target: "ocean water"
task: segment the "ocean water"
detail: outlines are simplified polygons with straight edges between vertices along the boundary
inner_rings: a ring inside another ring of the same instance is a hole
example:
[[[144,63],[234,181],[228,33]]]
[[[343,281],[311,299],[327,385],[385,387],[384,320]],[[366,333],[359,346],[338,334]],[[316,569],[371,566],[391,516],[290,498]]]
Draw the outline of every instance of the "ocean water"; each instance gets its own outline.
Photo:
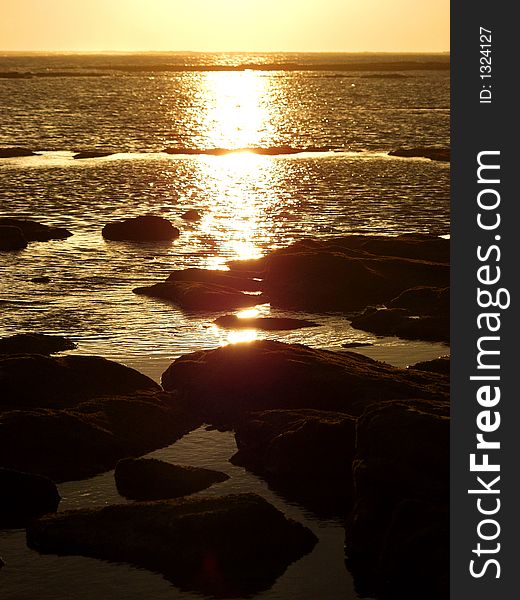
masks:
[[[263,337],[338,349],[344,342],[369,341],[375,344],[362,352],[401,365],[447,353],[447,346],[382,338],[351,328],[348,320],[340,314],[304,315],[318,321],[321,327],[292,332],[223,331],[212,323],[220,313],[190,315],[166,303],[132,294],[132,288],[163,280],[172,270],[192,266],[226,269],[226,260],[255,257],[304,237],[326,237],[358,232],[395,235],[406,232],[449,233],[449,164],[420,159],[391,158],[386,153],[397,146],[449,146],[449,76],[447,56],[149,54],[145,55],[8,55],[0,57],[0,147],[25,146],[41,153],[35,157],[0,159],[0,216],[22,216],[69,228],[75,234],[66,240],[30,244],[26,250],[0,254],[0,335],[31,331],[67,335],[79,344],[75,352],[104,355],[134,367],[157,379],[173,359],[189,351]],[[229,472],[233,478],[210,493],[240,489],[264,494],[285,512],[312,527],[321,539],[313,553],[290,567],[270,591],[257,596],[268,600],[355,598],[350,577],[343,564],[341,523],[321,520],[274,494],[261,480],[226,462],[233,453],[233,435],[199,430],[160,453],[166,460],[216,467]],[[0,572],[1,598],[30,599],[37,585],[39,598],[59,600],[66,598],[189,598],[156,575],[130,567],[77,558],[41,557],[25,548],[22,531],[0,534],[0,553],[8,564]],[[182,232],[172,244],[129,244],[103,241],[100,228],[113,219],[152,213],[169,218]],[[62,485],[63,507],[119,502],[109,473],[93,479]],[[164,154],[163,149],[271,148],[284,145],[313,151],[285,156],[266,156],[244,153],[216,156]],[[73,152],[95,148],[115,153],[103,159],[73,160]],[[186,224],[180,216],[192,207],[202,214],[200,222]],[[301,316],[259,305],[258,314]],[[48,284],[33,284],[32,277],[48,275]]]

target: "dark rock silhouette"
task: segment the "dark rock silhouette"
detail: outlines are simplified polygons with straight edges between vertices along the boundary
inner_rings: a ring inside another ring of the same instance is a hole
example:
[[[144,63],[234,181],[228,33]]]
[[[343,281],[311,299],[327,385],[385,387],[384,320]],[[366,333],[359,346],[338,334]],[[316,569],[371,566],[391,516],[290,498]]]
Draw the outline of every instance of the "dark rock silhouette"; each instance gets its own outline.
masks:
[[[225,315],[217,318],[214,322],[218,326],[223,328],[234,329],[252,328],[269,331],[284,330],[293,330],[303,328],[316,327],[320,324],[309,320],[280,317],[268,317],[240,318],[235,315]]]
[[[450,308],[450,287],[443,288],[427,287],[414,287],[403,292],[388,303],[388,308],[398,308],[405,309],[416,315],[433,315],[448,316]]]
[[[35,283],[44,284],[50,283],[51,280],[50,277],[46,276],[39,276],[37,277],[31,278],[31,282]]]
[[[137,294],[162,299],[173,303],[188,311],[199,311],[210,312],[249,307],[263,302],[262,296],[247,294],[226,286],[208,283],[184,281],[169,281],[164,283],[159,283],[149,286],[135,288],[133,292]]]
[[[148,215],[136,217],[110,223],[104,226],[102,230],[103,237],[108,240],[120,241],[148,242],[153,241],[170,241],[177,238],[180,234],[179,230],[175,227],[166,219],[162,217]]]
[[[289,565],[312,550],[317,540],[314,534],[300,524],[285,518],[283,514],[262,498],[253,494],[239,494],[224,497],[174,500],[113,506],[95,510],[81,510],[45,517],[32,523],[27,530],[28,545],[39,552],[88,556],[118,562],[126,562],[161,573],[183,591],[190,590],[222,598],[246,597],[270,588]]]
[[[346,548],[349,568],[354,575],[357,592],[363,596],[411,600],[419,597],[434,600],[448,597],[449,563],[449,472],[449,409],[447,403],[440,403],[410,400],[405,402],[374,403],[358,420],[356,430],[356,453],[354,462],[355,506],[347,523]]]
[[[450,372],[450,356],[443,356],[438,358],[428,361],[419,362],[409,366],[408,368],[420,370],[429,372],[438,373],[449,376]]]
[[[325,152],[329,150],[328,148],[316,147],[312,146],[308,147],[296,148],[286,145],[265,147],[226,148],[208,148],[204,149],[196,148],[176,148],[172,147],[166,148],[163,152],[173,155],[202,155],[221,156],[239,153],[250,153],[260,155],[276,156],[277,155],[288,155],[309,152]]]
[[[440,375],[396,368],[355,353],[343,351],[339,353],[313,349],[303,345],[262,340],[249,343],[230,345],[211,350],[204,350],[181,356],[162,374],[163,389],[176,392],[185,404],[185,408],[210,423],[228,425],[238,422],[247,412],[278,408],[291,409],[309,408],[343,412],[352,415],[360,415],[368,404],[374,400],[383,401],[398,398],[445,398],[448,393],[448,382]]]
[[[417,157],[428,158],[437,161],[450,162],[450,148],[442,147],[413,147],[411,148],[399,148],[388,152],[389,156],[404,157]]]
[[[252,278],[239,273],[217,270],[211,270],[199,268],[189,268],[182,270],[177,270],[172,272],[165,282],[194,282],[221,285],[240,291],[261,291],[262,287],[261,282],[257,279]]]
[[[271,486],[291,499],[302,503],[316,512],[328,515],[344,515],[351,509],[352,483],[352,463],[355,447],[355,418],[344,413],[329,412],[317,410],[302,409],[298,410],[272,410],[252,413],[235,425],[235,435],[238,451],[231,459],[231,463],[243,466],[266,479]]]
[[[47,241],[52,240],[65,239],[73,235],[71,232],[63,228],[45,225],[32,220],[7,217],[0,217],[0,227],[15,227],[20,229],[27,241]]]
[[[367,347],[375,345],[371,342],[347,342],[342,344],[343,349],[344,348],[348,348]]]
[[[37,153],[33,152],[32,150],[21,147],[10,147],[6,148],[0,148],[0,158],[6,158],[23,157],[36,155]]]
[[[114,154],[113,152],[92,150],[93,151],[84,151],[78,152],[73,155],[73,159],[84,159],[99,158],[109,156]]]
[[[20,250],[26,248],[28,244],[28,242],[22,231],[19,227],[11,226],[6,226],[0,225],[0,251],[7,251]]]
[[[134,500],[157,500],[181,497],[206,489],[212,485],[229,479],[228,475],[222,472],[203,468],[177,465],[154,459],[142,459],[126,458],[117,463],[115,471],[115,478],[117,489],[122,496]]]
[[[18,334],[0,339],[0,355],[5,354],[38,354],[49,355],[66,350],[70,350],[76,348],[76,344],[67,338],[60,336],[56,336],[34,333],[27,333],[25,334]]]
[[[55,485],[50,479],[36,475],[8,469],[0,468],[0,529],[25,527],[29,520],[50,513],[56,512],[61,498]]]
[[[186,221],[195,222],[201,219],[201,215],[198,211],[194,209],[190,209],[181,215],[181,218]]]

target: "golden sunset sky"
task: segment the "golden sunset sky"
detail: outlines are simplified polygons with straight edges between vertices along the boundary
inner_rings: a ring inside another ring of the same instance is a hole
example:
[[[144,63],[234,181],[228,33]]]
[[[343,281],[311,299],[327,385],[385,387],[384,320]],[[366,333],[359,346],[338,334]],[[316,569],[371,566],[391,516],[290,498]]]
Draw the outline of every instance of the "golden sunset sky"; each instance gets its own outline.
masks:
[[[250,51],[410,52],[449,51],[449,0],[0,0],[0,50],[17,51]]]

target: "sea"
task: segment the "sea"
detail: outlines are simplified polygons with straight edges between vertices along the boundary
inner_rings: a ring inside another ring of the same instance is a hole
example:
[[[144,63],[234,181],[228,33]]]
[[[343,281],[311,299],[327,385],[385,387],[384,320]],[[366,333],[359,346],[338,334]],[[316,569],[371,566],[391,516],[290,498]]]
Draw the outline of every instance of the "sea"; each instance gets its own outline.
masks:
[[[392,158],[387,152],[400,147],[450,146],[450,88],[449,55],[176,53],[112,54],[9,54],[0,54],[0,148],[19,146],[38,152],[34,156],[0,159],[0,215],[28,218],[69,229],[74,235],[65,240],[30,243],[25,250],[0,254],[0,336],[32,331],[67,336],[79,345],[75,353],[100,355],[138,369],[156,380],[175,358],[196,350],[264,338],[338,350],[346,343],[373,343],[359,352],[401,366],[449,353],[448,346],[380,337],[352,328],[345,314],[311,314],[274,310],[267,303],[256,306],[250,314],[312,318],[321,326],[291,332],[231,331],[218,328],[212,321],[223,313],[187,313],[165,302],[132,294],[132,288],[163,281],[171,271],[188,267],[226,269],[229,260],[255,258],[304,238],[326,238],[354,233],[389,235],[416,232],[450,235],[450,164],[422,158]],[[323,519],[269,489],[264,481],[227,461],[236,449],[233,434],[200,428],[171,446],[152,453],[166,461],[223,469],[232,477],[201,494],[253,491],[266,497],[286,514],[310,527],[320,540],[313,552],[288,568],[271,589],[254,597],[263,600],[346,600],[357,597],[343,554],[344,528],[339,519]],[[26,548],[24,531],[0,532],[0,553],[6,565],[0,570],[0,597],[5,600],[126,599],[180,600],[202,596],[178,590],[159,575],[133,567],[78,557],[41,556]],[[107,222],[148,213],[165,217],[181,230],[179,238],[171,243],[137,244],[104,241],[100,231]],[[60,484],[61,510],[121,502],[110,472],[91,479]],[[76,160],[74,153],[93,150],[112,153],[106,157]],[[199,212],[200,220],[188,223],[182,216],[190,208]],[[276,149],[283,145],[294,153],[279,155]],[[210,154],[215,149],[234,150],[230,153]],[[48,276],[48,284],[31,281]]]

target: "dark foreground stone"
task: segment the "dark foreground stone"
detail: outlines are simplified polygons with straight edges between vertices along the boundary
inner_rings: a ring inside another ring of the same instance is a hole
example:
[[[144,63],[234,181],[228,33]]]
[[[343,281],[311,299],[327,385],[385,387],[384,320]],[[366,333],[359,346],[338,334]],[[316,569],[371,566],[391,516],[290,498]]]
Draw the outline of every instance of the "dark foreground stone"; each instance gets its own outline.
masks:
[[[428,361],[422,361],[409,366],[408,368],[413,369],[435,373],[442,374],[448,376],[450,375],[450,356],[444,356]]]
[[[349,568],[354,575],[357,591],[362,596],[373,596],[387,600],[414,600],[419,597],[430,600],[449,597],[449,429],[448,405],[442,403],[419,401],[395,402],[373,404],[357,422],[356,435],[356,453],[354,462],[355,506],[347,523],[346,548]]]
[[[162,375],[162,383],[165,390],[176,391],[185,402],[186,409],[213,424],[234,423],[248,412],[277,408],[309,408],[343,412],[353,415],[360,415],[370,401],[420,397],[430,399],[446,398],[449,388],[447,379],[435,374],[396,368],[355,353],[343,351],[339,353],[314,349],[298,344],[287,344],[277,341],[262,340],[249,343],[230,345],[211,350],[198,351],[178,358]]]
[[[292,330],[311,327],[316,327],[320,324],[309,320],[281,317],[268,317],[240,318],[235,315],[224,315],[216,319],[214,323],[222,328],[233,329],[258,329],[267,331],[288,330]]]
[[[223,285],[190,281],[169,281],[164,283],[159,283],[149,286],[134,288],[133,293],[157,298],[171,302],[188,311],[196,311],[213,312],[254,306],[262,302],[262,296],[247,294]]]
[[[450,148],[444,147],[413,147],[411,148],[399,148],[388,152],[389,156],[404,157],[415,157],[428,158],[435,161],[450,162]]]
[[[47,241],[52,240],[65,239],[73,235],[71,232],[63,228],[45,225],[35,221],[27,219],[20,219],[8,217],[0,217],[0,226],[5,227],[15,227],[20,229],[27,241]]]
[[[150,241],[170,241],[177,238],[180,234],[179,229],[173,226],[167,219],[156,216],[138,216],[140,217],[130,218],[120,221],[110,223],[104,226],[102,230],[103,237],[108,240],[119,241],[152,242]]]
[[[252,413],[235,425],[235,435],[238,451],[231,459],[231,463],[243,466],[266,479],[272,487],[292,500],[296,500],[316,512],[326,515],[345,515],[351,508],[352,486],[352,464],[355,448],[355,418],[347,414],[306,409],[296,410],[272,410]]]
[[[96,510],[82,510],[45,517],[31,524],[27,531],[28,545],[39,552],[93,557],[116,562],[127,562],[162,574],[175,585],[185,591],[194,591],[222,598],[243,597],[268,589],[289,565],[312,550],[317,540],[314,534],[300,524],[290,520],[261,497],[250,493],[216,498],[186,499],[112,506]]]
[[[23,157],[36,155],[36,153],[29,149],[21,147],[9,147],[7,148],[0,148],[0,158],[6,158]]]
[[[28,242],[20,228],[12,226],[4,226],[0,225],[0,251],[12,251],[24,249],[28,244]]]
[[[36,475],[8,469],[0,468],[0,529],[25,527],[29,520],[50,513],[56,513],[60,501],[60,497],[56,486],[50,479]]]
[[[27,333],[25,334],[18,334],[0,339],[0,355],[13,354],[37,354],[48,355],[76,348],[76,344],[67,338],[61,336],[57,336],[34,333]],[[2,380],[0,378],[0,386]]]
[[[181,497],[201,491],[216,483],[222,482],[230,478],[226,473],[208,469],[171,464],[155,459],[141,459],[127,458],[118,462],[115,471],[115,479],[117,488],[120,494],[126,498],[134,500],[157,500]]]

